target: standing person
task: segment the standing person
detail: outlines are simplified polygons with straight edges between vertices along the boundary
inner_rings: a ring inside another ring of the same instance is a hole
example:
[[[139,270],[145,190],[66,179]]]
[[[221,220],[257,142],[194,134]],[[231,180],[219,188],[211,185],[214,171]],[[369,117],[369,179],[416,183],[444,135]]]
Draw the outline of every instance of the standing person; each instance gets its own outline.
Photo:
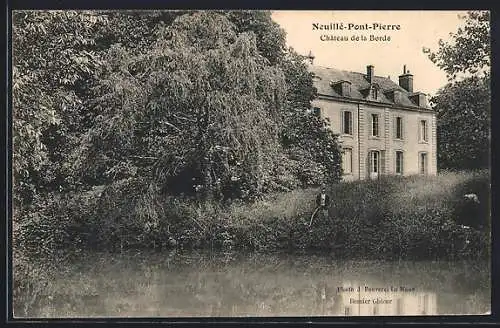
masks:
[[[319,193],[316,199],[316,203],[319,208],[322,212],[323,213],[323,217],[328,217],[328,208],[330,204],[330,199],[329,195],[326,194],[326,189],[324,185],[322,185],[320,195]]]

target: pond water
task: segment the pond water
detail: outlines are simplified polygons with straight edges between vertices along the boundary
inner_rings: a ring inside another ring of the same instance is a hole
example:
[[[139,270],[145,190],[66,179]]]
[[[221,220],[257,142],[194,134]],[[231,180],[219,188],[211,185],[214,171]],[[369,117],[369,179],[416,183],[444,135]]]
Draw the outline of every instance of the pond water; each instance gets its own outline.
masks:
[[[63,318],[68,317],[203,317],[221,316],[228,317],[261,316],[324,316],[485,314],[490,311],[490,285],[489,262],[455,262],[433,261],[416,262],[402,261],[389,262],[358,260],[338,260],[330,256],[313,254],[235,254],[216,252],[203,253],[171,251],[162,253],[89,254],[76,263],[62,267],[37,296],[37,300],[28,308],[22,296],[14,300],[14,316]]]

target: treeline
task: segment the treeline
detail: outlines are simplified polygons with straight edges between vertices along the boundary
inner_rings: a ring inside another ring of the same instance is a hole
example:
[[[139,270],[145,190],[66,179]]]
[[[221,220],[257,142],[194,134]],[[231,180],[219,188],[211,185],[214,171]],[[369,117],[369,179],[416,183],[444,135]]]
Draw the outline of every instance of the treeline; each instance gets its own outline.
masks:
[[[58,213],[62,200],[69,195],[82,198],[95,187],[104,188],[108,194],[126,182],[139,186],[128,191],[140,198],[142,190],[148,190],[157,197],[177,196],[200,200],[255,200],[269,192],[284,191],[338,181],[341,173],[339,147],[336,136],[327,128],[327,124],[309,112],[310,100],[316,96],[312,81],[301,56],[285,46],[285,34],[266,11],[145,11],[141,12],[77,11],[18,11],[13,13],[13,186],[15,226],[19,220],[47,220]],[[117,193],[113,199],[118,203],[122,196]],[[112,202],[108,204],[110,210],[118,205]]]
[[[491,77],[491,42],[490,11],[470,11],[462,17],[463,22],[456,32],[450,34],[450,40],[439,40],[439,47],[435,53],[424,47],[424,53],[428,54],[429,59],[447,74],[448,82],[431,100],[434,109],[437,113],[438,165],[439,169],[456,170],[466,170],[489,169],[491,165]]]

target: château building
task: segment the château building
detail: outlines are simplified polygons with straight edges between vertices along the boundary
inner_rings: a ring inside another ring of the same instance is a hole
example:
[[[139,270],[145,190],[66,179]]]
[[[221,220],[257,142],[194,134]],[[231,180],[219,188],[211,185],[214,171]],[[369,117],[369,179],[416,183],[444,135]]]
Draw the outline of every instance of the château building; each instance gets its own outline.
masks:
[[[307,57],[309,70],[313,75],[314,86],[316,87],[318,96],[313,102],[313,108],[316,114],[328,119],[333,132],[338,134],[343,150],[342,157],[343,179],[350,180],[376,178],[382,175],[435,175],[437,170],[436,113],[429,106],[426,95],[413,89],[414,76],[404,67],[398,85],[389,78],[375,75],[375,66],[367,65],[365,73],[345,71],[333,68],[315,66],[313,62],[314,56],[310,53]]]

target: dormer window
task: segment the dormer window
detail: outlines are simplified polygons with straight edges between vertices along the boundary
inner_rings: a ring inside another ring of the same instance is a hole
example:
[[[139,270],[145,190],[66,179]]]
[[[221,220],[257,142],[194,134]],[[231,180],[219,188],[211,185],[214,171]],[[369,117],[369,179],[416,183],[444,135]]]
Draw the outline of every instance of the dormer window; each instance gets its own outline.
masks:
[[[331,81],[330,84],[333,89],[339,94],[342,96],[346,97],[350,97],[351,95],[351,82],[343,80],[339,81]]]
[[[377,84],[373,83],[368,87],[360,91],[363,91],[366,98],[373,100],[377,100],[378,99],[379,87]]]
[[[342,89],[342,95],[348,97],[350,97],[351,91],[351,83],[346,81],[345,81],[341,83]]]
[[[427,108],[427,99],[425,94],[421,92],[416,92],[414,93],[409,95],[410,100],[416,105],[420,107]]]
[[[401,104],[402,100],[401,101],[402,95],[402,94],[401,90],[397,89],[393,89],[386,92],[386,94],[387,98],[391,100],[396,104]]]

